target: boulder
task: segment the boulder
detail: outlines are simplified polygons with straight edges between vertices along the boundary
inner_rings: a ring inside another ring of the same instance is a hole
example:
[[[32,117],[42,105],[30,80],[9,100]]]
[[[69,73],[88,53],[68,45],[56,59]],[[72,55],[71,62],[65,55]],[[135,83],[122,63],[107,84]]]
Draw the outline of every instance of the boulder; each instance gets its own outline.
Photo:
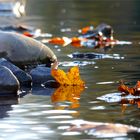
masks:
[[[32,80],[33,84],[41,84],[50,80],[54,80],[54,79],[51,75],[51,69],[47,67],[43,66],[37,66],[37,67],[33,69],[30,71],[30,75],[32,76]]]
[[[0,65],[3,66],[4,66],[11,70],[15,76],[16,76],[20,83],[20,85],[22,85],[31,86],[32,80],[31,76],[27,73],[16,66],[10,62],[5,59],[6,58],[1,58],[0,61]]]
[[[0,31],[0,57],[6,58],[9,61],[20,67],[21,66],[36,63],[40,62],[45,64],[49,66],[50,66],[51,63],[57,60],[56,56],[55,55],[51,49],[45,45],[38,41],[32,38],[16,33]]]
[[[19,91],[20,86],[19,82],[15,75],[13,74],[11,70],[4,66],[0,66],[0,95],[10,95],[8,94],[13,95],[17,95],[18,89]]]

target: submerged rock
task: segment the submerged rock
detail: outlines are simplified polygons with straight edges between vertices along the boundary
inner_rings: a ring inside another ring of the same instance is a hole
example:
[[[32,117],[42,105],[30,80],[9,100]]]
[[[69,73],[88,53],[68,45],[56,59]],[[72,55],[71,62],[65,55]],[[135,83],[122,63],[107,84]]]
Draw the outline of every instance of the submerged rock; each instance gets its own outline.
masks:
[[[54,80],[54,79],[51,75],[51,69],[47,67],[43,66],[39,66],[35,68],[30,71],[30,74],[32,77],[33,84],[41,84],[50,80]]]
[[[0,57],[3,57],[15,64],[19,66],[27,65],[30,64],[37,63],[39,62],[44,63],[49,66],[50,66],[51,63],[57,60],[56,56],[55,55],[51,49],[45,45],[38,41],[32,38],[16,33],[6,32],[0,31]]]
[[[0,66],[0,94],[8,95],[8,94],[12,95],[10,94],[15,95],[17,95],[17,93],[20,87],[19,81],[18,80],[12,72],[11,70],[6,67],[2,66]]]
[[[92,135],[99,138],[103,138],[116,137],[127,136],[128,133],[139,132],[139,128],[127,125],[121,124],[108,123],[96,122],[80,121],[76,121],[72,123],[71,127],[66,130],[69,131],[78,131],[87,133],[88,135]]]
[[[11,70],[15,76],[16,76],[20,83],[20,85],[32,86],[31,85],[32,79],[30,75],[16,66],[5,59],[3,58],[1,58],[0,61],[0,65],[3,66],[4,66]]]

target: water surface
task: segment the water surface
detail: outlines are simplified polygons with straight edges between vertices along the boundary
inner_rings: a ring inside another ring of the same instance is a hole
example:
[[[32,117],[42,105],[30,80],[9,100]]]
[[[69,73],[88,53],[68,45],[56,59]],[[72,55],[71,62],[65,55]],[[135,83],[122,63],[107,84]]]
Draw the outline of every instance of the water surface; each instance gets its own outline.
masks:
[[[86,65],[80,65],[80,72],[82,79],[84,79],[86,83],[86,89],[64,89],[64,93],[62,94],[54,89],[42,89],[34,88],[28,91],[26,95],[18,99],[10,99],[2,103],[0,107],[2,111],[0,117],[0,140],[7,140],[11,139],[18,140],[28,139],[33,140],[45,140],[49,139],[53,140],[62,139],[71,139],[75,140],[86,139],[96,139],[95,137],[86,133],[76,132],[66,133],[66,129],[70,126],[71,121],[76,120],[84,120],[94,122],[98,122],[119,123],[131,125],[138,127],[140,126],[139,116],[140,116],[138,105],[128,105],[125,111],[122,112],[122,105],[117,102],[113,102],[109,103],[99,99],[98,97],[108,94],[118,93],[117,86],[118,88],[118,81],[122,79],[126,81],[133,86],[140,77],[139,71],[140,67],[139,59],[140,45],[139,34],[140,36],[140,14],[139,16],[140,8],[139,9],[140,1],[136,0],[129,0],[125,1],[119,0],[70,0],[66,2],[62,0],[28,0],[26,4],[26,16],[18,19],[11,17],[9,19],[2,17],[0,23],[3,24],[21,24],[41,29],[45,33],[50,33],[54,36],[65,36],[69,37],[76,36],[78,29],[88,25],[92,25],[96,26],[103,22],[109,24],[113,27],[115,38],[124,41],[129,41],[133,43],[129,45],[117,45],[106,51],[102,49],[95,50],[87,48],[77,49],[71,46],[63,48],[59,46],[49,45],[56,54],[59,60],[63,64],[59,67],[67,71],[70,68],[73,61],[77,61]],[[68,57],[69,54],[72,54],[76,52],[83,53],[92,52],[113,56],[100,59],[76,59]],[[120,138],[125,139],[135,139],[136,135],[129,135]],[[76,95],[73,97],[70,91]]]

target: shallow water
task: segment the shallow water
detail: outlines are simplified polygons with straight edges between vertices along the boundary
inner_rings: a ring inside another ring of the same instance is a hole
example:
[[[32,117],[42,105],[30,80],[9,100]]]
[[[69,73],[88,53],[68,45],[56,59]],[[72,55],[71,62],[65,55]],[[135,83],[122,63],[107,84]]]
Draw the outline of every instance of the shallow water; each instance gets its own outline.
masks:
[[[140,41],[139,37],[140,33],[140,19],[139,10],[140,1],[136,0],[130,0],[126,1],[116,0],[70,0],[66,2],[61,0],[29,0],[26,4],[26,16],[19,19],[1,17],[0,24],[6,24],[11,23],[22,24],[40,29],[45,33],[50,33],[54,36],[65,36],[69,37],[76,36],[79,29],[85,26],[92,25],[96,26],[101,23],[104,22],[111,25],[115,31],[114,35],[116,39],[123,41],[129,41],[133,43],[131,44],[117,45],[107,50],[100,49],[94,50],[96,49],[85,48],[77,49],[71,46],[64,47],[49,45],[56,54],[60,62],[60,68],[65,70],[74,65],[79,64],[81,76],[86,82],[86,89],[63,89],[62,93],[55,89],[39,88],[28,89],[24,96],[18,99],[1,99],[1,103],[0,108],[1,112],[0,119],[0,140],[7,140],[11,139],[18,140],[28,139],[33,140],[45,140],[49,139],[53,140],[62,139],[71,139],[75,140],[86,139],[97,139],[96,137],[90,134],[82,132],[67,132],[66,130],[74,120],[82,120],[94,122],[98,122],[119,123],[131,125],[138,127],[140,126],[139,115],[140,117],[139,109],[137,103],[133,105],[128,105],[125,110],[122,111],[122,105],[115,100],[114,102],[107,102],[98,97],[108,94],[117,94],[118,81],[122,79],[131,85],[134,85],[140,78],[139,70],[140,66],[139,59],[140,45]],[[103,55],[104,57],[94,59],[72,58],[67,55],[75,53],[75,52],[82,53],[98,53]],[[117,138],[119,139],[133,139],[138,138],[138,134],[129,135],[122,137]],[[43,38],[37,38],[40,40]]]

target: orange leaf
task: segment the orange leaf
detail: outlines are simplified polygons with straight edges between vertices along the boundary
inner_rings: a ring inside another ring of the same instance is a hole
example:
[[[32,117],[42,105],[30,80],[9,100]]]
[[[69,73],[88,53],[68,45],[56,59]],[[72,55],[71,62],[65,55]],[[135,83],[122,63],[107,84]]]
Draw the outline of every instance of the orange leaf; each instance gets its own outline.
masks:
[[[71,83],[66,74],[63,70],[59,69],[52,69],[51,71],[51,75],[55,78],[58,83],[60,83],[60,85],[71,85]]]
[[[140,94],[140,81],[138,81],[136,85],[137,86],[131,87],[129,87],[125,85],[122,83],[118,88],[118,90],[127,94],[136,95]]]
[[[55,44],[62,45],[65,43],[64,39],[59,37],[56,37],[51,39],[50,38],[49,43]]]
[[[30,37],[34,37],[33,36],[30,32],[26,31],[27,32],[23,32],[23,35]]]
[[[54,78],[55,78],[58,83],[60,83],[60,85],[64,85],[75,86],[84,86],[85,84],[83,80],[81,80],[79,72],[79,68],[76,66],[74,67],[72,67],[67,74],[62,70],[58,69],[52,69],[51,73]]]
[[[80,31],[83,35],[84,34],[88,32],[89,31],[91,31],[95,28],[92,26],[85,26],[87,27],[83,27]]]
[[[137,83],[135,87],[136,90],[139,91],[140,91],[140,81],[137,81]]]
[[[82,86],[84,86],[85,82],[84,84],[84,81],[81,80],[79,72],[79,68],[76,66],[74,67],[72,67],[67,74],[68,79],[70,80],[73,86],[77,85]]]

